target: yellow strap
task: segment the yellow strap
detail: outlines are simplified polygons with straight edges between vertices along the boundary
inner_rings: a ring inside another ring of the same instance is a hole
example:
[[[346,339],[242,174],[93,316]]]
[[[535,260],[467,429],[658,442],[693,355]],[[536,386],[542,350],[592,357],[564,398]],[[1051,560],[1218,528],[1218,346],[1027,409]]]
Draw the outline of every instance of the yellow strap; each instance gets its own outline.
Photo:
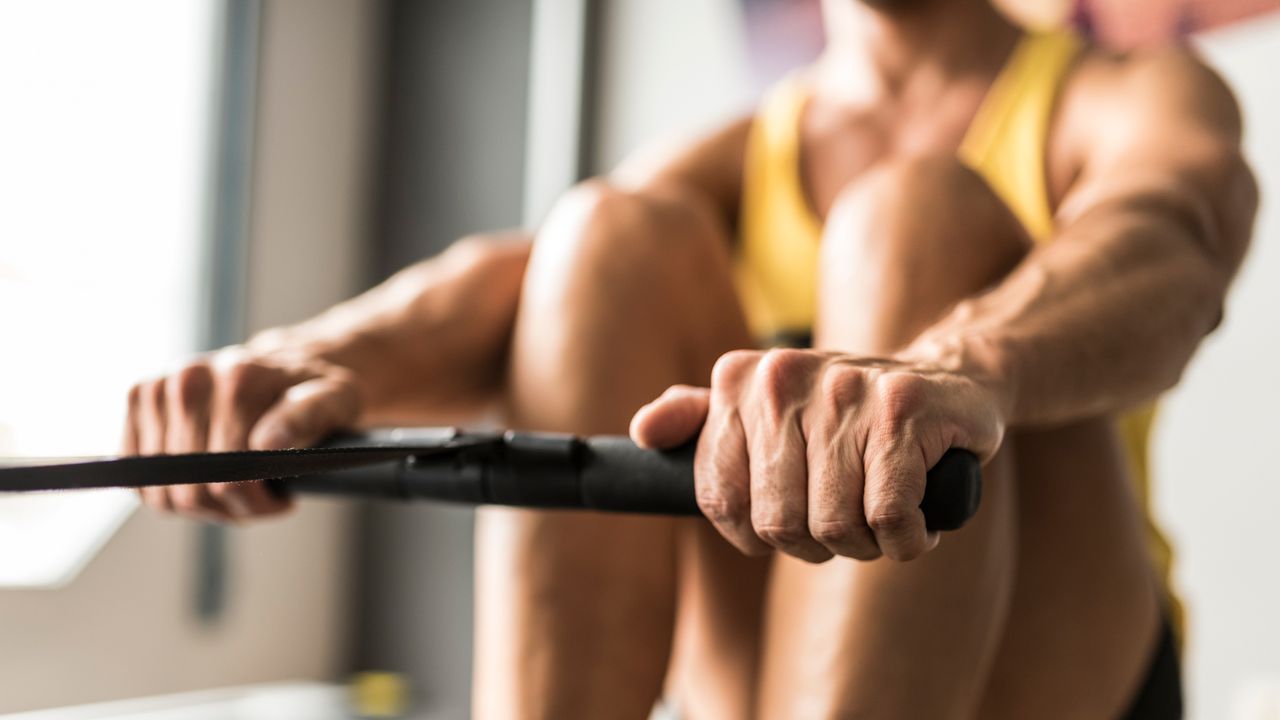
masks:
[[[1006,203],[1036,240],[1046,240],[1053,231],[1053,219],[1047,186],[1045,153],[1049,131],[1059,91],[1082,46],[1081,41],[1070,32],[1033,32],[1024,37],[988,92],[973,120],[958,151],[959,159],[979,173]]]

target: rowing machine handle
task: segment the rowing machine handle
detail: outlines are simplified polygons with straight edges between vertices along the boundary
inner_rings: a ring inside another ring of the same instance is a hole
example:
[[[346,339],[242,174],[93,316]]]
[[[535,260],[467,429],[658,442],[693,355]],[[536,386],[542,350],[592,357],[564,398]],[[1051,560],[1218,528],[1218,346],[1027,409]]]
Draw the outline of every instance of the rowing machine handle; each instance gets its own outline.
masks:
[[[672,451],[645,450],[623,437],[602,436],[585,439],[581,469],[581,484],[584,506],[604,510],[626,509],[630,511],[680,515],[698,515],[693,476],[694,442]],[[972,452],[954,447],[927,473],[925,494],[921,507],[928,530],[948,531],[960,528],[975,514],[980,503],[982,480],[979,460]]]
[[[303,493],[408,500],[434,500],[540,508],[586,509],[617,512],[686,515],[698,515],[693,468],[696,441],[668,451],[640,449],[627,437],[601,436],[582,438],[560,434],[507,432],[502,434],[459,434],[456,439],[462,446],[455,450],[417,455],[401,461],[275,482],[283,490]],[[951,449],[929,473],[921,509],[930,530],[957,530],[977,511],[981,492],[981,471],[977,457],[967,450]],[[348,443],[368,443],[368,439],[358,437]]]

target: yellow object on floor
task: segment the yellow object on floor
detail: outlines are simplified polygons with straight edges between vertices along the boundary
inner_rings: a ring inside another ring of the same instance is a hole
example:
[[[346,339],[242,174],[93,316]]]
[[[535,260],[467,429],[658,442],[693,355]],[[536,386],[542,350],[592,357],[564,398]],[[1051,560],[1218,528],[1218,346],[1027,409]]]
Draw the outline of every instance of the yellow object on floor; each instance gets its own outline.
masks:
[[[350,697],[353,708],[360,718],[398,718],[403,716],[408,709],[409,699],[409,684],[402,675],[390,672],[364,672],[354,675],[350,682]]]

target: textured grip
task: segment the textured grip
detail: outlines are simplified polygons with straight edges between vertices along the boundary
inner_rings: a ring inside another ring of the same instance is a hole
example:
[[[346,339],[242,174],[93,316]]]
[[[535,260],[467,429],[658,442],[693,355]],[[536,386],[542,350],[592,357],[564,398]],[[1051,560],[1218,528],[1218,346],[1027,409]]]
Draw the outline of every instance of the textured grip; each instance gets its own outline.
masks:
[[[626,438],[602,436],[585,439],[582,456],[581,473],[583,506],[590,509],[680,515],[698,515],[693,474],[694,441],[671,451],[643,450]],[[951,449],[928,473],[924,498],[920,506],[928,529],[942,531],[959,529],[976,513],[981,498],[981,468],[977,457],[965,449]]]
[[[274,486],[295,492],[408,500],[439,500],[481,504],[492,503],[524,507],[577,508],[619,512],[698,516],[693,469],[696,440],[670,451],[640,449],[628,437],[600,436],[579,439],[568,435],[516,433],[497,435],[456,436],[451,446],[418,448],[406,462],[378,464],[275,482]],[[981,468],[977,457],[965,449],[952,449],[929,471],[921,509],[929,530],[956,530],[976,513],[981,497]]]
[[[977,512],[981,498],[982,482],[981,467],[978,457],[968,450],[954,448],[949,450],[927,474],[925,493],[920,508],[924,515],[927,530],[946,531],[959,529]]]
[[[676,515],[698,515],[699,511],[695,496],[693,462],[696,440],[673,450],[662,451],[641,449],[626,437],[598,436],[585,439],[581,451],[580,480],[584,506],[592,509]]]

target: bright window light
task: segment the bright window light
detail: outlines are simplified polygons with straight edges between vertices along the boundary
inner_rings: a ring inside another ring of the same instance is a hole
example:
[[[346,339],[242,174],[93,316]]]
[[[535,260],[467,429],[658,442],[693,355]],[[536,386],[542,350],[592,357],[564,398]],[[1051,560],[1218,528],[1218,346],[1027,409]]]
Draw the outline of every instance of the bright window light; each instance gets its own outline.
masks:
[[[0,456],[70,456],[108,454],[117,451],[127,389],[133,381],[165,371],[194,349],[199,295],[197,290],[208,182],[218,0],[0,0]],[[47,586],[68,582],[133,510],[137,501],[128,490],[0,496],[0,586]]]

